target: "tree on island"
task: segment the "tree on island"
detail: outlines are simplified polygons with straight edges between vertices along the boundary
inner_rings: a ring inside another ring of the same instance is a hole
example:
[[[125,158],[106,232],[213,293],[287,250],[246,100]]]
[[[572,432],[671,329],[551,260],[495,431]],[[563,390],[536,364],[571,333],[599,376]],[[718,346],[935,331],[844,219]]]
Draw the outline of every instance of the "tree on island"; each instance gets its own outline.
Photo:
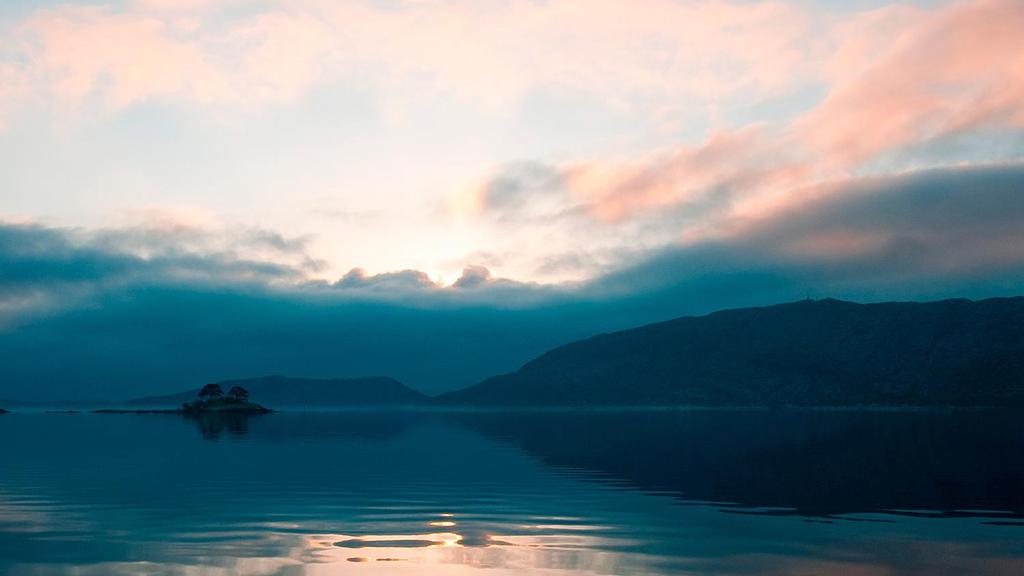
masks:
[[[219,384],[207,384],[198,392],[196,401],[190,403],[186,402],[181,405],[180,412],[193,414],[214,412],[219,413],[265,413],[270,411],[263,407],[249,402],[249,392],[246,388],[239,386],[232,386],[226,395]]]
[[[223,397],[223,389],[217,384],[207,384],[202,388],[198,394],[200,400],[206,401],[219,399]]]
[[[233,400],[237,402],[247,402],[249,397],[249,391],[243,387],[239,386],[233,386],[228,392],[228,397]]]

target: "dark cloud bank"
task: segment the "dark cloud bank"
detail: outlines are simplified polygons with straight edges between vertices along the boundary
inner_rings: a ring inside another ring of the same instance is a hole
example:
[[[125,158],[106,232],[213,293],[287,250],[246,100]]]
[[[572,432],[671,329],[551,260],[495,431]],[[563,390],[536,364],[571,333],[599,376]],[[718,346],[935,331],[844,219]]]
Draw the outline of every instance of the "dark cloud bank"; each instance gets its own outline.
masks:
[[[441,288],[415,270],[373,276],[356,269],[333,284],[304,281],[310,260],[301,255],[290,264],[240,258],[244,250],[214,250],[193,241],[184,249],[179,235],[110,231],[98,234],[26,225],[0,225],[0,398],[45,399],[124,398],[184,389],[212,380],[275,373],[314,377],[388,374],[429,393],[453,389],[511,369],[550,347],[587,335],[715,309],[827,296],[863,301],[1001,296],[1024,293],[1024,165],[929,172],[856,184],[721,241],[666,249],[581,285],[536,286],[493,278],[486,269],[472,266],[454,286]],[[270,244],[292,254],[302,247],[280,237]],[[267,245],[265,234],[246,233],[249,241]]]

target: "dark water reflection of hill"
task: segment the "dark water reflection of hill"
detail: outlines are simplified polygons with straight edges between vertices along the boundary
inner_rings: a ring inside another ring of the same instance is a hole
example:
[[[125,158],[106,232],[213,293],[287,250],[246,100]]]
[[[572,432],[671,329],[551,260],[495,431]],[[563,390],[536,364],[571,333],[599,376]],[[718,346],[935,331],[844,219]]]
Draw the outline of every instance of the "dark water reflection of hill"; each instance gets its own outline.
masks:
[[[1024,420],[1018,413],[990,411],[716,411],[592,413],[568,412],[462,413],[451,416],[464,425],[487,436],[512,441],[550,466],[588,470],[647,491],[668,492],[686,500],[734,503],[741,507],[778,508],[770,513],[820,515],[883,511],[928,514],[961,515],[984,514],[1024,517]]]

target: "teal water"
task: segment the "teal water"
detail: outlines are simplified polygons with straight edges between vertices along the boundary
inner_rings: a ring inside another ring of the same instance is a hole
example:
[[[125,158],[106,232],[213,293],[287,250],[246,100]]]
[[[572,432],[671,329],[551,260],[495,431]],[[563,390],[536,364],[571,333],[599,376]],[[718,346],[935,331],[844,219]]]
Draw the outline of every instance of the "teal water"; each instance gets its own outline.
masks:
[[[597,413],[281,413],[248,418],[188,419],[174,415],[10,414],[0,417],[0,573],[18,575],[423,574],[427,575],[658,574],[1018,575],[1024,573],[1024,425],[1014,413],[758,411]]]

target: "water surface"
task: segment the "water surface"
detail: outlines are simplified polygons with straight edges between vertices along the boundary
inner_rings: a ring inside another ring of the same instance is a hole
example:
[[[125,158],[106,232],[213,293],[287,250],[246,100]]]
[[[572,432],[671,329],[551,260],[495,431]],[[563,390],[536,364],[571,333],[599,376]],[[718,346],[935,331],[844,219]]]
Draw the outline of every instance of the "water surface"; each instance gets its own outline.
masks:
[[[283,413],[247,418],[184,418],[174,415],[10,414],[0,417],[0,573],[20,575],[219,574],[301,575],[330,574],[518,575],[527,574],[837,574],[841,575],[940,574],[1020,575],[1024,570],[1024,425],[1016,414],[985,412],[694,411],[601,413]]]

